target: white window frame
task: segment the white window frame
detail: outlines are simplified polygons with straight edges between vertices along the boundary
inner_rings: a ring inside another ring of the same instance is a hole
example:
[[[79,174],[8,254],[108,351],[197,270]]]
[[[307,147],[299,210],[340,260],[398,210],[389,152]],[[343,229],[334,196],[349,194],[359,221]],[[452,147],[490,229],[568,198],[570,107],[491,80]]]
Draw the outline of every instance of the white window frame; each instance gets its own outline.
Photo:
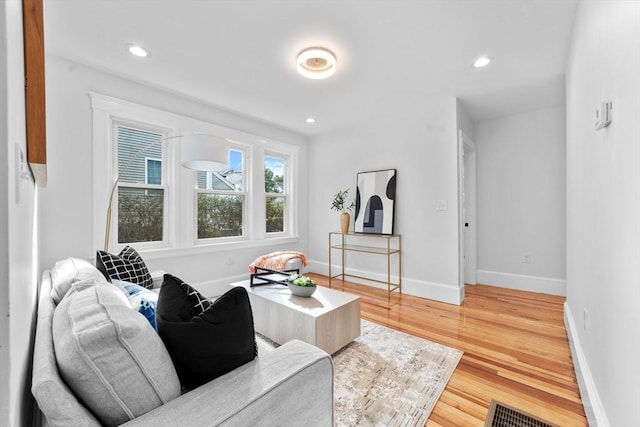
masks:
[[[142,156],[140,160],[144,159],[145,183],[128,183],[119,181],[113,196],[112,207],[111,229],[110,234],[112,240],[111,244],[120,248],[130,244],[141,250],[148,249],[168,247],[170,244],[170,237],[168,230],[170,227],[168,202],[171,198],[172,194],[170,186],[168,185],[164,166],[162,169],[161,184],[148,184],[147,179],[147,166],[146,161],[147,157]],[[118,196],[118,188],[128,188],[158,190],[163,190],[163,216],[162,239],[158,241],[142,242],[134,242],[118,243],[119,238],[118,231],[118,218],[119,213]],[[154,158],[154,160],[161,160],[167,157],[166,143],[165,139],[169,136],[166,128],[152,126],[134,121],[118,118],[111,121],[112,143],[112,172],[114,183],[118,173],[120,173],[118,163],[118,126],[127,127],[160,134],[162,137],[161,145],[162,155],[161,159]]]
[[[211,179],[208,172],[206,180],[207,189],[201,189],[197,188],[197,183],[194,183],[194,228],[193,232],[195,237],[193,246],[214,244],[249,240],[250,231],[247,229],[248,213],[248,205],[251,205],[250,201],[252,193],[249,192],[251,177],[251,172],[247,166],[247,159],[249,156],[250,147],[238,144],[231,143],[228,149],[242,152],[243,160],[243,186],[242,191],[229,191],[213,189],[209,189],[211,186]],[[243,231],[241,236],[216,237],[212,238],[198,238],[198,221],[197,217],[198,213],[198,195],[201,194],[237,195],[243,197],[242,222]]]
[[[289,155],[273,151],[266,151],[263,157],[262,166],[263,164],[263,169],[262,173],[264,176],[265,162],[266,157],[271,157],[281,159],[284,161],[284,182],[283,193],[267,193],[264,184],[262,190],[264,194],[264,198],[265,214],[264,219],[266,236],[270,238],[284,236],[289,233],[289,225],[292,220],[289,213],[290,209],[289,204],[289,193],[291,185],[289,175],[290,164]],[[282,198],[285,200],[283,216],[283,231],[279,232],[266,232],[266,199],[269,197]]]
[[[300,147],[293,144],[285,143],[196,119],[92,92],[89,92],[92,111],[93,175],[93,242],[97,249],[103,249],[109,193],[116,177],[114,175],[113,122],[137,124],[143,128],[160,129],[169,137],[191,134],[197,132],[220,136],[245,149],[244,166],[246,175],[243,189],[247,195],[245,200],[242,238],[197,239],[196,184],[196,173],[179,165],[179,138],[164,142],[163,167],[163,184],[169,189],[165,196],[165,218],[168,224],[164,227],[165,241],[161,243],[152,243],[135,244],[135,248],[149,260],[256,247],[298,243],[298,167]],[[264,158],[265,152],[287,157],[289,189],[288,196],[289,211],[286,218],[287,229],[284,233],[266,233],[264,186]],[[114,253],[118,252],[126,245],[117,243],[113,229],[118,224],[112,219],[111,240],[108,251]]]

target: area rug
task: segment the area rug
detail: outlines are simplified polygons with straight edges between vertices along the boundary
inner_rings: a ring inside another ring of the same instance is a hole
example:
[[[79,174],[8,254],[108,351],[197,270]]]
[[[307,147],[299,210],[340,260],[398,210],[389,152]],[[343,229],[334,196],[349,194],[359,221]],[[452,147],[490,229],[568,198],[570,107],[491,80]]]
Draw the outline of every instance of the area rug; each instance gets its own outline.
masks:
[[[363,320],[361,326],[361,336],[344,348],[333,355],[334,367],[334,392],[335,426],[423,426],[424,425],[462,356],[461,351]]]

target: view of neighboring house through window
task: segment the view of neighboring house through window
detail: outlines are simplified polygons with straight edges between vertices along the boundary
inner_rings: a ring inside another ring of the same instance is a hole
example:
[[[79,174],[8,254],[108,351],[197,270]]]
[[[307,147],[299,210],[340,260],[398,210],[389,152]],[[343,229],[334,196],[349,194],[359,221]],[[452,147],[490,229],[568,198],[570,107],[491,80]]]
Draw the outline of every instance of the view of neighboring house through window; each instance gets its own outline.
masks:
[[[250,134],[238,129],[225,128],[221,125],[90,92],[93,136],[93,204],[101,210],[111,206],[107,247],[116,252],[128,243],[141,252],[150,251],[160,257],[172,255],[174,250],[181,254],[216,252],[242,248],[294,243],[298,241],[298,159],[302,148],[296,143],[286,143],[265,135]],[[227,169],[214,172],[187,170],[181,163],[182,144],[186,136],[197,132],[224,137],[228,142]],[[106,216],[99,213],[93,217],[93,234],[96,246],[101,245]]]
[[[150,158],[145,158],[146,164],[146,184],[150,184],[161,185],[162,183],[162,162],[160,159]]]
[[[269,155],[265,155],[264,162],[265,185],[266,207],[266,233],[285,232],[285,213],[287,197],[285,177],[286,163],[285,159]]]
[[[244,151],[237,149],[229,149],[229,169],[218,172],[197,172],[196,179],[197,203],[197,239],[205,239],[227,237],[239,237],[244,235],[245,202],[247,195],[245,189]]]
[[[164,138],[164,134],[117,123],[114,130],[117,141],[117,152],[119,180],[118,185],[117,212],[117,243],[150,242],[163,241],[165,188],[163,184],[163,173],[162,169],[163,147],[160,141]]]

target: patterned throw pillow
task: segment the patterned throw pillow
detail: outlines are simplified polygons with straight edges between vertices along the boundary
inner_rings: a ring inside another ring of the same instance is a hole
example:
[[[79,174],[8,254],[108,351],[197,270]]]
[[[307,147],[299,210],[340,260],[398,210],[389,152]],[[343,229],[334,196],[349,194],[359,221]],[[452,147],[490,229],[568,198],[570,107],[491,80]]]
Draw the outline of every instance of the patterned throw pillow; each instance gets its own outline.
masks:
[[[240,366],[254,359],[257,355],[254,326],[251,307],[246,289],[239,287],[233,288],[212,303],[196,290],[175,276],[165,274],[156,309],[156,320],[159,333],[171,357],[183,387],[195,388]]]
[[[117,255],[102,251],[97,251],[96,262],[96,266],[101,273],[110,281],[115,279],[137,284],[149,289],[153,288],[153,280],[141,256],[131,246],[127,246]]]
[[[153,291],[136,284],[131,283],[118,280],[112,280],[112,283],[122,290],[126,297],[132,309],[136,310],[146,318],[154,329],[157,331],[157,326],[155,316],[156,309],[158,298],[158,294]]]
[[[194,312],[194,316],[200,316],[208,310],[213,306],[213,302],[212,302],[201,294],[195,289],[189,285],[183,282],[179,279],[175,278],[182,287],[186,293],[190,301],[193,306]]]

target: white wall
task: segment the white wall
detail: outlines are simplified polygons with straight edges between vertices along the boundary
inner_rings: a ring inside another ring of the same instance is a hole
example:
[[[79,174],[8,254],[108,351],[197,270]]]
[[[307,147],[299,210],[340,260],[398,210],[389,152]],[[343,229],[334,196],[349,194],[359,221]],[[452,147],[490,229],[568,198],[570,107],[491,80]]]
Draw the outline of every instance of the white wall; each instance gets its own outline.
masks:
[[[475,134],[475,123],[472,121],[459,99],[456,99],[456,117],[458,129],[464,131],[469,137],[473,138]]]
[[[1,177],[0,184],[0,282],[7,285],[0,285],[0,378],[9,378],[10,373],[9,358],[9,325],[10,308],[9,299],[9,220],[9,178],[8,164],[9,160],[8,127],[9,116],[8,111],[10,104],[8,97],[9,91],[8,79],[9,69],[8,39],[9,29],[7,25],[10,8],[5,1],[0,8],[0,68],[0,125],[0,129],[2,133],[0,147],[0,171]],[[0,390],[0,424],[8,424],[10,409],[10,395],[11,389],[3,386]]]
[[[328,231],[339,231],[339,214],[330,210],[331,198],[337,191],[350,188],[350,195],[355,197],[356,177],[358,172],[395,168],[397,172],[397,199],[395,209],[395,232],[402,235],[402,275],[404,292],[451,303],[459,304],[463,300],[464,289],[458,286],[457,143],[456,100],[452,98],[423,100],[418,101],[407,98],[407,103],[401,108],[391,108],[364,122],[331,134],[312,138],[310,146],[309,226],[311,270],[324,274],[328,274]],[[386,258],[360,254],[348,258],[348,267],[355,273],[370,272],[386,274]],[[437,200],[448,200],[448,211],[435,211]]]
[[[23,178],[17,176],[19,170],[15,160],[19,151],[26,152],[22,17],[22,1],[11,0],[2,3],[0,7],[0,125],[1,132],[0,165],[2,176],[0,183],[0,374],[3,383],[0,389],[0,425],[7,426],[30,425],[33,405],[30,390],[32,341],[35,324],[37,281],[36,275],[37,253],[36,231],[34,227],[36,220],[36,195],[33,181],[30,176]]]
[[[640,155],[640,1],[582,1],[577,13],[567,75],[567,298],[565,318],[574,347],[574,361],[579,363],[579,374],[584,378],[582,396],[590,398],[598,425],[627,426],[639,424],[638,405],[640,401],[640,308]],[[607,130],[594,131],[594,113],[600,102],[606,100],[613,101],[613,122]],[[583,319],[587,310],[586,325]]]
[[[475,129],[478,165],[477,179],[478,221],[478,282],[537,292],[566,295],[566,157],[565,112],[564,105],[477,123]],[[523,263],[524,254],[530,255],[530,263]]]
[[[274,126],[183,98],[51,55],[47,55],[47,102],[49,148],[48,163],[48,187],[39,195],[43,214],[40,219],[42,254],[41,269],[50,268],[57,260],[71,256],[90,258],[95,256],[96,246],[93,241],[93,215],[104,216],[105,212],[93,212],[92,129],[92,120],[89,91],[95,92],[208,122],[301,147],[300,154],[300,239],[296,245],[277,246],[271,245],[234,251],[192,255],[183,253],[177,256],[163,257],[142,254],[150,269],[162,269],[177,275],[191,284],[222,284],[248,277],[248,264],[261,254],[284,249],[307,251],[308,209],[307,177],[306,173],[308,158],[306,138]],[[233,264],[228,264],[229,256],[233,256]]]

